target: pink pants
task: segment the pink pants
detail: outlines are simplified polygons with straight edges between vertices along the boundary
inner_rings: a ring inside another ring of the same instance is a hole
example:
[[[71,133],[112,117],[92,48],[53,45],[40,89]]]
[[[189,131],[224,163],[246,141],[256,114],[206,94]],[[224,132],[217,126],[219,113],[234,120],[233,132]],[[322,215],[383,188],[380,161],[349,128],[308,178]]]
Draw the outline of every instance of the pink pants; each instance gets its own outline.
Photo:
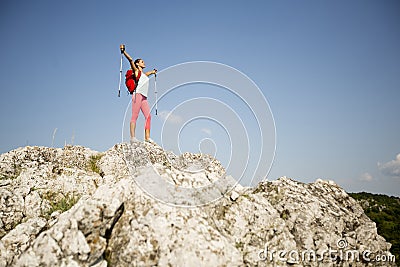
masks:
[[[139,114],[139,110],[142,110],[142,112],[145,118],[145,130],[149,130],[150,128],[151,118],[149,105],[146,97],[139,93],[134,93],[132,96],[132,115],[131,122],[137,123],[136,122]]]

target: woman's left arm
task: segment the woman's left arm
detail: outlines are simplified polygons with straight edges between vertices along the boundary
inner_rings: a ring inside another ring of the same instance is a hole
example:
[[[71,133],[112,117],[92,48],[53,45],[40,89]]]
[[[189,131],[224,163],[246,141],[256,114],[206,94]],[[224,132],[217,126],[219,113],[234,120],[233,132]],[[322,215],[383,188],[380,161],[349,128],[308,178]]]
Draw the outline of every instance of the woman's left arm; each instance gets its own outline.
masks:
[[[150,75],[158,73],[157,72],[157,70],[155,69],[151,70],[153,71],[149,71],[145,73],[146,76],[150,76]]]

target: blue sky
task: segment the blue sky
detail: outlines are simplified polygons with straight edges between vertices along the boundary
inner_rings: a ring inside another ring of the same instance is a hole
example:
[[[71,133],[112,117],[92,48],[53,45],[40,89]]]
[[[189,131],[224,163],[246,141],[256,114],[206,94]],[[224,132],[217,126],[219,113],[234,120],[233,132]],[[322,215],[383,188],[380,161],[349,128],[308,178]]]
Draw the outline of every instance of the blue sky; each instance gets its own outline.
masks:
[[[120,54],[117,46],[124,42],[132,56],[143,58],[149,68],[165,69],[176,64],[191,61],[214,61],[231,66],[242,72],[254,81],[268,100],[276,125],[276,157],[268,177],[270,181],[284,175],[304,182],[311,182],[318,178],[334,180],[348,191],[362,191],[399,195],[400,181],[400,125],[399,121],[400,107],[400,4],[397,0],[371,1],[185,1],[1,1],[0,8],[1,61],[0,80],[0,106],[1,112],[0,153],[5,152],[20,146],[35,145],[51,146],[53,133],[57,127],[53,145],[60,147],[73,142],[102,152],[121,141],[122,124],[129,99],[124,93],[118,99],[117,94]],[[159,111],[165,111],[168,103],[159,102]],[[163,118],[153,115],[154,125]]]

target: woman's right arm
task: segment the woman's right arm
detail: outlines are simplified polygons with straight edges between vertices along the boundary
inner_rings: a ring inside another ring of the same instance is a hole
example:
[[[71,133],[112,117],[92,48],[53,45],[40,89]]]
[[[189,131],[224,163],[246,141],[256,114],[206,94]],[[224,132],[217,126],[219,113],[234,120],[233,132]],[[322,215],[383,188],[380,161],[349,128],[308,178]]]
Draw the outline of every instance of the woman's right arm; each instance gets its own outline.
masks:
[[[127,53],[125,49],[125,45],[123,44],[120,45],[120,50],[122,54],[126,57],[129,62],[132,69],[136,74],[138,70],[134,63],[134,62],[131,56]]]

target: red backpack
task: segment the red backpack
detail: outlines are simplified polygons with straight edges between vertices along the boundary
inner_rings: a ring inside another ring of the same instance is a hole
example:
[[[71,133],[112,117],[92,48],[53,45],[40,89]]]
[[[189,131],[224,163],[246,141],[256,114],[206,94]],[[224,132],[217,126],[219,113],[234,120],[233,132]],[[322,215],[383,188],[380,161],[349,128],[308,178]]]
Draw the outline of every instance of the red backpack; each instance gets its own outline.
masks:
[[[135,75],[132,69],[128,69],[125,75],[125,83],[128,90],[130,94],[133,94],[134,90],[135,92],[136,87],[141,75],[141,71],[138,72],[138,77],[135,77]]]

